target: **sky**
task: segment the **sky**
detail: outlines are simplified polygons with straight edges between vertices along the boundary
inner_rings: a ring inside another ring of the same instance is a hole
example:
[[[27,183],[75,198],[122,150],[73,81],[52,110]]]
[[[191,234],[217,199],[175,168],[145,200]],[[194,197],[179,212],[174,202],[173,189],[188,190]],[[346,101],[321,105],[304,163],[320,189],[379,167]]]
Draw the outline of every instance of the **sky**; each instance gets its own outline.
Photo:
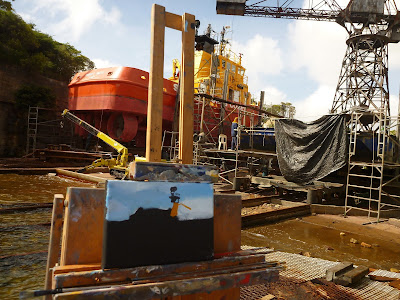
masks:
[[[216,15],[216,0],[156,0],[150,1],[134,0],[15,0],[13,3],[14,10],[26,21],[36,25],[36,29],[49,34],[58,41],[71,44],[94,62],[98,68],[116,66],[130,66],[148,71],[150,63],[150,38],[151,6],[156,3],[165,7],[166,11],[181,15],[186,12],[194,15],[202,23],[198,32],[203,33],[209,23],[217,33],[221,31],[223,26],[231,26],[227,35],[234,52],[243,54],[243,65],[247,70],[249,90],[258,99],[261,91],[265,90],[265,104],[278,104],[282,102],[291,102],[296,108],[295,118],[305,121],[312,121],[329,112],[332,104],[343,58],[346,50],[346,31],[339,25],[332,22],[278,19]],[[392,116],[398,111],[400,79],[400,44],[389,44],[389,89]],[[166,28],[164,67],[164,77],[170,77],[172,73],[172,59],[180,58],[181,44],[181,34],[177,31]],[[307,0],[293,0],[291,7],[302,7]],[[349,0],[337,0],[341,7],[345,7]],[[272,6],[276,5],[276,0],[269,0],[264,3]],[[400,0],[395,0],[398,8],[400,8]]]

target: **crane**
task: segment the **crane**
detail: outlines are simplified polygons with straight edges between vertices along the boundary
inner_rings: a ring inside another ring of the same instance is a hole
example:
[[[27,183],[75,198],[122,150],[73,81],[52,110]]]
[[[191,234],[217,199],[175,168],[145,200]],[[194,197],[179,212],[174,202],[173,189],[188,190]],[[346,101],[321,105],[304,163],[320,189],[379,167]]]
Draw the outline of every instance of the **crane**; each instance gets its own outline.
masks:
[[[332,106],[331,113],[347,113],[351,116],[348,123],[349,141],[349,151],[345,207],[344,216],[352,209],[352,202],[368,201],[369,214],[376,214],[376,220],[379,222],[381,208],[385,207],[400,208],[400,193],[394,193],[389,185],[400,180],[400,157],[390,152],[390,145],[397,145],[397,152],[400,147],[400,142],[390,134],[390,130],[399,122],[400,117],[391,118],[389,101],[388,58],[388,44],[400,42],[400,13],[397,8],[395,0],[350,0],[344,9],[334,0],[309,0],[300,8],[291,7],[293,0],[275,0],[276,6],[267,6],[273,1],[263,0],[217,0],[217,13],[222,14],[248,16],[336,22],[348,32],[347,46]],[[357,139],[361,133],[364,138],[368,137],[372,142],[371,161],[357,161],[356,149]]]
[[[388,56],[388,44],[400,42],[400,14],[394,0],[350,0],[347,6],[343,8],[334,0],[308,1],[308,6],[301,8],[290,7],[294,0],[273,1],[277,6],[267,6],[268,0],[255,1],[241,0],[217,0],[217,13],[222,14],[258,17],[279,18],[335,22],[344,27],[349,36],[347,43],[348,47],[344,58],[331,112],[336,113],[349,110],[354,106],[368,107],[374,111],[384,111],[386,115],[390,115],[387,66]]]
[[[117,158],[110,158],[106,159],[102,158],[96,160],[90,165],[78,171],[80,172],[84,172],[88,170],[93,169],[97,167],[108,167],[111,175],[113,175],[117,178],[122,179],[126,177],[128,172],[127,163],[128,165],[128,149],[124,146],[105,134],[86,122],[79,118],[73,114],[67,109],[65,109],[62,114],[62,117],[66,118],[72,122],[83,128],[91,134],[97,137],[106,143],[113,148],[118,152]]]

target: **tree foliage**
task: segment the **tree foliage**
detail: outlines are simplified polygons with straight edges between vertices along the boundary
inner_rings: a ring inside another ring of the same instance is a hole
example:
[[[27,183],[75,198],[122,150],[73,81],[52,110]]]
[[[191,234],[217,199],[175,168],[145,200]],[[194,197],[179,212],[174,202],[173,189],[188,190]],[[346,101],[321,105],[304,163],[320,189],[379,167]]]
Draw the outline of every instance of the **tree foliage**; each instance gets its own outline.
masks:
[[[11,11],[12,11],[12,5],[10,1],[2,0],[0,0],[0,10]],[[15,0],[11,0],[13,1]]]
[[[71,45],[62,43],[56,41],[50,36],[34,29],[34,25],[26,23],[21,17],[12,11],[11,2],[0,0],[0,62],[21,66],[27,71],[36,72],[48,77],[65,81],[69,81],[76,72],[94,68],[94,63]],[[11,6],[6,6],[8,2]]]
[[[16,91],[15,95],[16,103],[17,107],[21,109],[25,109],[30,106],[36,106],[44,108],[50,108],[54,106],[55,101],[56,97],[55,96],[50,88],[41,86],[33,85],[25,85]]]
[[[289,102],[281,102],[281,104],[271,105],[268,106],[264,108],[267,111],[274,114],[282,116],[286,118],[292,118],[295,116],[296,110],[295,106],[294,106]]]

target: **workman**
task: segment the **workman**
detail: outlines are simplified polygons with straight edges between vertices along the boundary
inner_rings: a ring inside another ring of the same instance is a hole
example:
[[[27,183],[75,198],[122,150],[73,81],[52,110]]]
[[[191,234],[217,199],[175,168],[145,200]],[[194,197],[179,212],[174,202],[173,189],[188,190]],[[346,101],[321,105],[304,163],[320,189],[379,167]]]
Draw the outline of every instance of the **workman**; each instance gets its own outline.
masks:
[[[231,135],[232,139],[231,144],[231,150],[235,150],[236,149],[237,141],[237,135],[238,121],[238,117],[235,117],[234,121],[232,122],[231,131]]]

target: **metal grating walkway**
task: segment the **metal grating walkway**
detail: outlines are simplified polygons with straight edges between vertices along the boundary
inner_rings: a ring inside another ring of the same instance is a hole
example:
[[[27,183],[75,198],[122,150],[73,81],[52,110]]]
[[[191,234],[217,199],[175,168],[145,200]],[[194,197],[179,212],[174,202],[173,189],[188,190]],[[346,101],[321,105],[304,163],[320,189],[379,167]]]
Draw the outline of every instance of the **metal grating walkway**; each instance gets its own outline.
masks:
[[[271,253],[266,254],[266,261],[274,261],[285,262],[286,269],[280,272],[281,282],[275,284],[285,289],[289,289],[294,286],[301,286],[300,291],[306,291],[310,297],[306,299],[355,299],[382,300],[380,299],[391,300],[400,299],[400,290],[390,287],[387,282],[380,282],[371,280],[367,277],[351,288],[338,285],[331,283],[328,285],[310,284],[310,281],[319,278],[325,278],[326,270],[340,263],[317,258],[307,257],[298,254],[294,254],[271,250]],[[262,299],[263,295],[273,294],[279,299],[280,296],[275,294],[273,284],[241,288],[241,299]],[[400,274],[382,270],[377,270],[369,274],[396,278],[400,278]],[[242,249],[250,249],[254,247],[243,246]],[[297,295],[296,299],[301,299],[302,295]],[[265,251],[269,249],[259,249],[259,251]]]

